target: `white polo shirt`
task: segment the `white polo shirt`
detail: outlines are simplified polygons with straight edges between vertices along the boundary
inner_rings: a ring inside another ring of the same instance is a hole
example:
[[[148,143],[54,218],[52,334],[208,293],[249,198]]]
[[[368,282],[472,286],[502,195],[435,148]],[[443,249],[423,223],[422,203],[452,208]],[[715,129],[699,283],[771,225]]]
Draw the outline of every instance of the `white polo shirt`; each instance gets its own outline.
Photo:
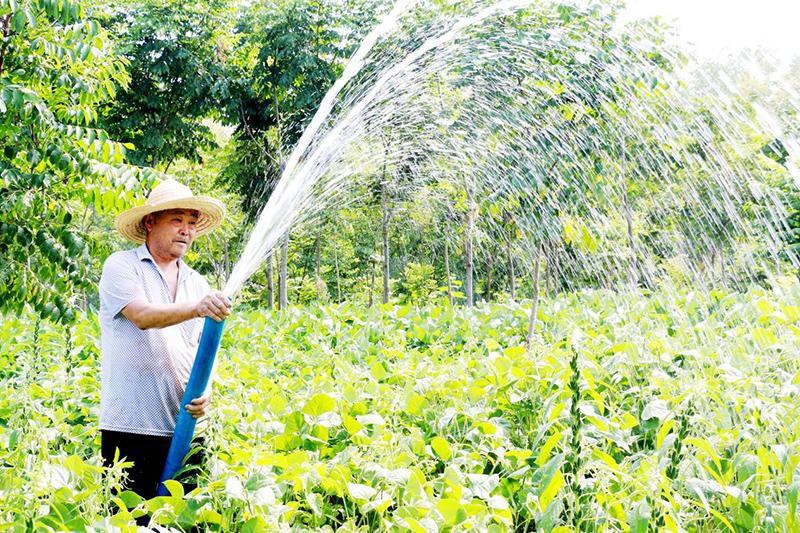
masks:
[[[198,318],[165,328],[140,329],[120,313],[134,299],[162,304],[198,301],[210,291],[210,286],[202,276],[179,260],[179,272],[176,299],[172,300],[168,284],[144,243],[139,248],[113,253],[105,262],[99,286],[102,366],[101,383],[100,429],[148,435],[169,436],[173,434],[184,391],[196,354],[204,320]]]

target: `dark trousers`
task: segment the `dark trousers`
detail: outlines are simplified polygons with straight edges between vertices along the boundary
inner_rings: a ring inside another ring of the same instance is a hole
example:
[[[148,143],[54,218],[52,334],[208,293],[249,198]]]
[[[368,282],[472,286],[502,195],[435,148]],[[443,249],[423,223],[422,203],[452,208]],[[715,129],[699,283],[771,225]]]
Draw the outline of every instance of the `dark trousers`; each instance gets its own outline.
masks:
[[[134,463],[127,470],[128,479],[125,487],[147,500],[155,497],[171,443],[171,437],[144,435],[105,430],[101,430],[101,450],[104,466],[112,466],[114,461],[115,450],[119,448],[119,458],[124,459]],[[192,450],[184,466],[193,466],[192,470],[199,468],[202,464],[204,457],[203,438],[198,438],[193,441]],[[178,478],[184,485],[186,493],[197,487],[195,477],[187,472]],[[199,445],[199,450],[193,449]]]

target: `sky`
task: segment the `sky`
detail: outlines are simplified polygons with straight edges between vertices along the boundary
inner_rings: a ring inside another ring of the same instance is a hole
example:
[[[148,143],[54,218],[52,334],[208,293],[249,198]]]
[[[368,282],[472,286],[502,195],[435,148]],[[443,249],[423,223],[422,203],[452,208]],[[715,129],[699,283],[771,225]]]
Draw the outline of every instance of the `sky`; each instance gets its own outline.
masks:
[[[788,62],[800,55],[800,0],[627,0],[627,8],[623,19],[632,19],[660,14],[668,20],[675,20],[675,26],[681,36],[681,41],[693,43],[698,53],[713,59],[721,59],[744,48],[760,46],[769,48],[773,52],[778,63]]]

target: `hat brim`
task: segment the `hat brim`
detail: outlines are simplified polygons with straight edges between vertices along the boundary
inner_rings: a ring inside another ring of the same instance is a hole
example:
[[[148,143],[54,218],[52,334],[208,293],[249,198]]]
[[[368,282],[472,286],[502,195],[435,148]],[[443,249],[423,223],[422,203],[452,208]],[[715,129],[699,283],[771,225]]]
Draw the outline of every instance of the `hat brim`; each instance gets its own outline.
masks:
[[[196,237],[200,236],[213,230],[221,224],[226,214],[226,208],[220,201],[213,198],[202,196],[191,196],[193,197],[172,200],[153,205],[147,205],[135,207],[121,213],[115,218],[115,227],[125,238],[138,244],[145,243],[147,233],[141,219],[149,214],[170,209],[187,209],[199,211],[199,215],[196,225]]]

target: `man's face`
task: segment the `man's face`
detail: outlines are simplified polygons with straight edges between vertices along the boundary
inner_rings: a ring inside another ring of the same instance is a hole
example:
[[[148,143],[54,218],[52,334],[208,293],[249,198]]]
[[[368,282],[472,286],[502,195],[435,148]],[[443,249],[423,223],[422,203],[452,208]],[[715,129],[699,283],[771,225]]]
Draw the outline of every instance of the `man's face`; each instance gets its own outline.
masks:
[[[152,255],[170,259],[179,259],[187,252],[196,234],[196,225],[199,213],[195,210],[171,209],[154,213],[145,217],[143,221],[147,232],[147,245]]]

